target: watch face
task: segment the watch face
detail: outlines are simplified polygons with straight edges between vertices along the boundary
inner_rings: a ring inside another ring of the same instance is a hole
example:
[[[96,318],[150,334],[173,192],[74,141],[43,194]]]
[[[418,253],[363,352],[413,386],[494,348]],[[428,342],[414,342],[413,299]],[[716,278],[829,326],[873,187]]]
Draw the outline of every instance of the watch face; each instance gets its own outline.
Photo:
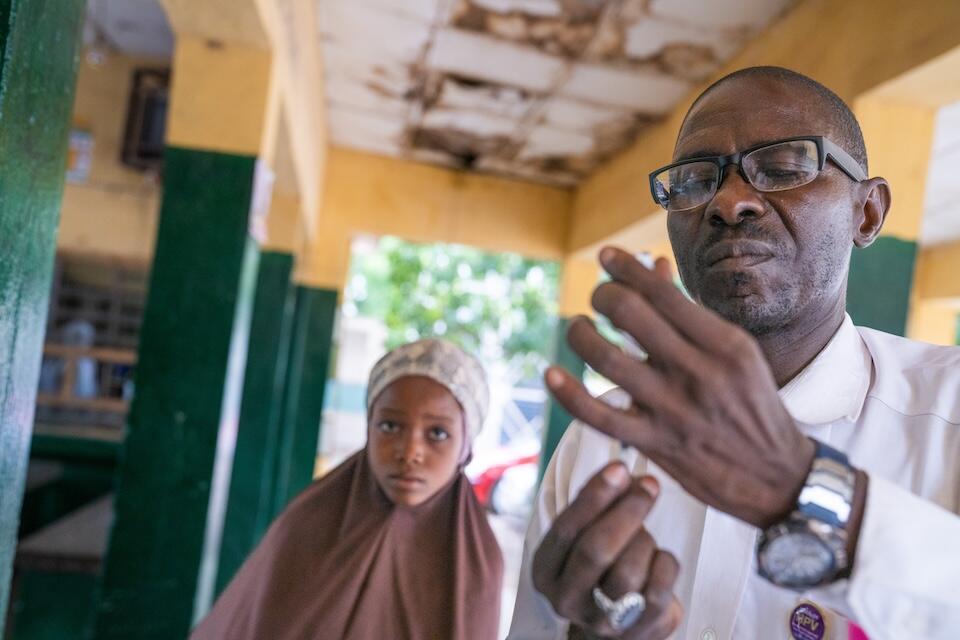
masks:
[[[832,575],[835,561],[832,550],[822,540],[807,532],[786,532],[768,542],[760,558],[761,565],[764,573],[776,584],[787,587],[806,587],[818,584],[828,576]]]

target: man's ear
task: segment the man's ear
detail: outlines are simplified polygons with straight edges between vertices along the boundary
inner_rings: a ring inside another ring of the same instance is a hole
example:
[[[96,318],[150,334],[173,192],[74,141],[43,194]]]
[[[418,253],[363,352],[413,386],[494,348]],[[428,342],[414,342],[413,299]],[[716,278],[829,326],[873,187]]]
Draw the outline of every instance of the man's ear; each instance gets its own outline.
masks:
[[[888,182],[883,178],[872,178],[860,183],[861,191],[861,205],[855,215],[854,244],[859,248],[864,248],[870,245],[878,236],[888,213],[891,203],[891,192]]]

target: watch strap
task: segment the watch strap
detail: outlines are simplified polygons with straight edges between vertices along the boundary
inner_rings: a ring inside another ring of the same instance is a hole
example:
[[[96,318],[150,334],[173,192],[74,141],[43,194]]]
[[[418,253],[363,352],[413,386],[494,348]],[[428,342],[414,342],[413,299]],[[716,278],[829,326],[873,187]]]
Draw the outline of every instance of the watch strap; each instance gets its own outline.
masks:
[[[845,454],[817,440],[813,440],[816,450],[811,470],[798,498],[796,511],[801,517],[812,518],[839,529],[845,529],[851,513],[856,475],[855,470],[851,467]]]

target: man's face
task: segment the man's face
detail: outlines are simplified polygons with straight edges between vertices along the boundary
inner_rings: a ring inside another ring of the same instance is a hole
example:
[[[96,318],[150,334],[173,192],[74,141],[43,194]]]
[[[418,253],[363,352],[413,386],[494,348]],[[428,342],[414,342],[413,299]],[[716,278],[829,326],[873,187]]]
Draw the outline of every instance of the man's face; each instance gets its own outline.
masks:
[[[823,319],[816,311],[843,305],[847,270],[855,227],[854,214],[855,183],[829,161],[812,183],[789,190],[769,193],[758,192],[737,172],[738,167],[728,166],[713,200],[695,209],[668,213],[668,230],[682,280],[695,300],[759,337],[803,318]],[[839,143],[825,108],[808,91],[767,78],[756,77],[733,80],[714,89],[690,113],[677,141],[674,161],[697,156],[729,154],[752,146],[794,136],[823,135]]]

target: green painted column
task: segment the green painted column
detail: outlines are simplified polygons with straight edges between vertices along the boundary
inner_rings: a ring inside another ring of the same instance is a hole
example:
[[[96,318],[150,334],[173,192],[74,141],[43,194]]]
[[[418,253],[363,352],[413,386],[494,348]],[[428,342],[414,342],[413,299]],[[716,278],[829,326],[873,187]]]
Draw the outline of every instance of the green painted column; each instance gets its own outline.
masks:
[[[11,574],[30,443],[61,202],[65,172],[67,146],[85,4],[84,0],[0,0],[0,233],[0,625],[6,618]]]
[[[548,402],[545,414],[543,441],[540,456],[540,463],[539,478],[543,477],[550,460],[568,426],[573,419],[567,411],[554,399],[552,395],[548,395]],[[566,337],[571,318],[560,317],[557,325],[552,363],[562,367],[576,377],[582,378],[586,368],[585,362],[569,347]]]
[[[134,397],[121,459],[115,503],[115,521],[107,554],[94,629],[95,639],[182,639],[213,597],[219,545],[235,442],[259,252],[248,233],[256,158],[171,147],[166,151],[163,199],[154,262],[141,334]]]
[[[917,254],[916,242],[889,236],[879,238],[867,249],[854,249],[851,260],[847,299],[847,309],[855,324],[872,328],[898,335],[905,335],[907,321],[910,305],[910,297]]]
[[[239,425],[217,576],[217,594],[227,585],[246,557],[259,541],[274,515],[275,466],[281,419],[296,296],[296,290],[290,279],[294,261],[292,254],[277,252],[264,252],[261,256],[251,327]]]
[[[312,482],[317,453],[326,384],[328,378],[338,297],[336,290],[298,286],[296,290],[296,303],[285,389],[281,436],[277,444],[276,483],[274,490],[274,515],[279,514],[290,500]]]

